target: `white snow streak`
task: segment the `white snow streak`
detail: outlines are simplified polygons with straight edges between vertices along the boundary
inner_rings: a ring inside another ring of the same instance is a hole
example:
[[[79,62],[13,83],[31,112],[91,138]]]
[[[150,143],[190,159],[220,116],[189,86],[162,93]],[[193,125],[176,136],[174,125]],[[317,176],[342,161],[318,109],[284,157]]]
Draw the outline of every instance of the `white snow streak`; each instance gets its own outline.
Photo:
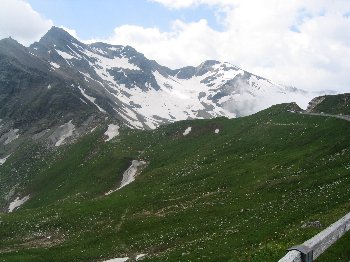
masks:
[[[69,122],[59,127],[59,128],[63,130],[61,131],[62,133],[60,137],[56,143],[55,144],[56,147],[61,146],[64,142],[66,138],[68,138],[73,135],[73,131],[75,130],[75,127],[71,119]]]
[[[60,68],[60,65],[56,64],[58,63],[50,62],[51,65],[53,69],[57,69]]]
[[[146,164],[144,161],[133,160],[132,163],[132,165],[124,172],[123,177],[121,184],[119,188],[120,189],[129,184],[133,182],[135,179],[136,174],[139,167]]]
[[[116,258],[104,261],[105,262],[125,262],[129,260],[131,258],[127,257],[123,257],[125,258]],[[136,261],[139,261],[143,259],[147,254],[140,254],[136,256]]]
[[[118,84],[114,81],[114,77],[110,74],[108,70],[112,68],[119,68],[131,70],[141,70],[139,67],[129,62],[129,59],[126,57],[120,57],[108,58],[102,55],[94,49],[96,53],[86,50],[85,49],[84,54],[91,58],[95,60],[95,62],[93,63],[89,62],[90,66],[92,66],[97,74],[104,80],[115,86]]]
[[[59,50],[56,50],[57,53],[62,57],[67,60],[68,59],[69,60],[75,58],[75,57],[69,54]]]
[[[140,254],[136,256],[136,260],[138,260],[145,257],[147,254]]]
[[[104,261],[105,262],[124,262],[128,260],[129,258],[130,257],[127,257],[123,258],[116,258]]]
[[[26,196],[21,199],[18,197],[12,202],[10,204],[8,210],[9,213],[13,212],[14,210],[24,204],[24,203],[30,199],[30,195],[28,195]]]
[[[115,137],[119,135],[119,128],[121,128],[117,125],[112,124],[108,125],[108,127],[107,131],[103,134],[109,137],[104,141],[107,142],[111,140]]]
[[[189,127],[183,132],[183,136],[185,136],[189,134],[191,132],[192,128],[193,127]]]
[[[12,154],[8,155],[8,156],[1,159],[0,160],[0,166],[3,165],[6,161],[11,155]]]
[[[4,134],[8,137],[7,138],[4,143],[4,145],[10,144],[12,142],[18,138],[19,136],[18,131],[19,133],[19,129],[11,129],[8,133]]]
[[[115,192],[131,183],[135,180],[138,169],[140,167],[146,164],[147,163],[143,161],[133,160],[131,165],[123,174],[123,178],[121,182],[121,185],[115,190],[110,190],[109,192],[105,193],[105,195],[109,195],[114,192]]]
[[[105,113],[107,112],[95,103],[96,98],[90,96],[86,94],[84,90],[79,86],[78,87],[78,88],[81,92],[83,96],[96,106],[99,110],[100,111],[104,113]]]

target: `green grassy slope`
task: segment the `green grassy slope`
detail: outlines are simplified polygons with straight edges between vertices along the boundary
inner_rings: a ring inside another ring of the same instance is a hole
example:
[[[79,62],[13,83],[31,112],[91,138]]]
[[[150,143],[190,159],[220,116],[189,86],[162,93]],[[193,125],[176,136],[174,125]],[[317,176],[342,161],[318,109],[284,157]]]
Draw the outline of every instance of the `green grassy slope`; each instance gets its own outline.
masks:
[[[58,151],[42,155],[27,168],[36,171],[22,188],[33,197],[20,209],[12,214],[0,214],[0,261],[102,261],[107,259],[145,253],[149,255],[142,261],[276,261],[284,255],[286,248],[303,242],[350,211],[350,121],[287,112],[294,105],[279,105],[249,117],[230,120],[223,118],[180,122],[151,131],[122,130],[120,136],[108,143],[104,143],[101,129]],[[109,190],[117,187],[123,172],[130,164],[131,159],[143,159],[149,164],[137,178],[135,182],[108,196],[103,195]],[[349,261],[349,249],[350,241],[348,236],[318,261]],[[22,156],[29,152],[25,149],[1,168],[0,178],[6,176],[5,172],[17,159],[27,163]],[[304,222],[320,221],[322,228],[302,227]],[[187,126],[193,129],[186,137],[182,135]]]

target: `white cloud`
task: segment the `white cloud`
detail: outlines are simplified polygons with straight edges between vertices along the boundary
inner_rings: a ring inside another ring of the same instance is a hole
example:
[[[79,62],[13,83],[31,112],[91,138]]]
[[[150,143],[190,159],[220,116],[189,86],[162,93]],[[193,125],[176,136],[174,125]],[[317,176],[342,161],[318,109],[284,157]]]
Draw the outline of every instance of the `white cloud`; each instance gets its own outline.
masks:
[[[33,10],[29,4],[23,0],[0,0],[0,39],[5,38],[10,36],[25,45],[28,45],[39,39],[44,33],[46,33],[53,24],[52,21],[44,18],[37,12]]]
[[[62,26],[58,26],[67,32],[72,36],[77,39],[79,39],[78,35],[77,34],[76,30],[72,29],[66,27],[61,25]]]
[[[188,23],[178,20],[173,22],[173,27],[167,32],[163,32],[156,28],[147,28],[130,25],[124,25],[116,28],[112,36],[105,41],[116,44],[131,45],[150,58],[156,60],[160,63],[174,68],[189,65],[196,65],[207,59],[214,59],[230,62],[252,72],[269,78],[275,81],[296,86],[300,88],[316,90],[325,89],[333,89],[350,92],[350,81],[348,74],[350,67],[350,62],[348,58],[350,54],[350,18],[343,15],[350,11],[350,1],[346,0],[291,0],[287,1],[277,0],[190,0],[186,1],[178,0],[151,0],[172,8],[186,8],[202,4],[217,6],[224,15],[221,19],[224,29],[219,31],[212,28],[204,19],[197,22]]]
[[[215,48],[215,43],[212,41],[203,42],[199,41],[205,35],[210,35],[217,34],[217,32],[210,28],[207,24],[206,20],[201,20],[195,23],[188,24],[178,20],[173,22],[172,30],[169,32],[162,32],[157,28],[145,28],[138,26],[130,25],[126,25],[116,28],[113,35],[105,41],[115,44],[131,45],[150,58],[156,60],[160,63],[169,66],[174,67],[192,64],[199,64],[204,60],[213,58],[213,51]]]
[[[233,6],[235,1],[229,0],[150,0],[148,1],[160,3],[169,8],[177,9],[186,8],[193,6],[197,6],[203,4],[209,5],[228,6]]]

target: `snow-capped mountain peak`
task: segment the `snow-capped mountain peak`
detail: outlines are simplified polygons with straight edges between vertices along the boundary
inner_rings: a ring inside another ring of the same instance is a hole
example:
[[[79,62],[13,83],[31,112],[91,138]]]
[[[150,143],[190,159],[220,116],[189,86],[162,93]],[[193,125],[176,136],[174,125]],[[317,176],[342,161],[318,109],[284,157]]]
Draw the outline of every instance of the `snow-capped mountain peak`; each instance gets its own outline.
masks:
[[[102,110],[114,115],[130,127],[139,128],[154,128],[162,124],[181,120],[199,118],[209,118],[223,116],[230,118],[254,113],[276,103],[297,101],[301,106],[306,106],[312,96],[303,91],[276,84],[266,79],[247,72],[229,63],[210,60],[204,62],[196,67],[190,66],[174,70],[160,65],[154,61],[150,60],[130,46],[112,45],[103,43],[85,44],[77,40],[62,29],[54,27],[38,42],[33,44],[29,49],[37,56],[47,61],[54,72],[72,80],[72,88],[84,86],[83,100],[87,96],[91,98],[88,102],[93,100],[97,109]]]

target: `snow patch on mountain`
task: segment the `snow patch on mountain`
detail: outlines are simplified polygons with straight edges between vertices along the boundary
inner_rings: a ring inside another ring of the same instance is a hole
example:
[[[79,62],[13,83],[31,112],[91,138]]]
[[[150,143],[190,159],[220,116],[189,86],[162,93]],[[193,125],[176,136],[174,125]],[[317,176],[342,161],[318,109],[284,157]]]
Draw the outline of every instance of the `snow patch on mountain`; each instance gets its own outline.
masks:
[[[8,211],[9,213],[13,212],[13,211],[21,206],[30,199],[30,195],[28,195],[22,198],[17,197],[14,201],[11,202],[8,208]]]
[[[0,166],[4,164],[6,161],[11,155],[11,154],[3,158],[0,158]]]
[[[72,120],[69,121],[69,122],[59,127],[58,128],[55,133],[59,136],[57,141],[55,144],[56,147],[60,146],[65,143],[65,140],[73,135],[74,129],[75,131],[75,126],[72,122]]]
[[[231,118],[236,116],[224,109],[217,106],[209,97],[213,95],[211,88],[201,82],[207,77],[206,75],[199,77],[193,77],[189,79],[179,79],[175,77],[168,76],[164,76],[156,70],[153,74],[157,83],[160,88],[156,89],[150,83],[146,83],[146,89],[144,90],[136,87],[132,88],[127,88],[122,84],[117,84],[119,93],[115,97],[123,103],[130,106],[137,114],[141,116],[145,124],[151,129],[155,128],[165,121],[172,122],[189,119],[199,119],[211,117],[225,116]],[[130,113],[130,109],[124,106],[124,110]],[[133,127],[136,123],[129,122]],[[138,118],[132,117],[133,119]]]
[[[2,136],[0,140],[5,140],[4,143],[4,145],[10,144],[10,143],[19,138],[19,129],[12,129],[10,130]]]
[[[116,108],[112,108],[126,121],[126,125],[132,128],[142,129],[143,127],[142,123],[138,120],[137,114],[131,109],[125,106],[121,106],[118,111]]]
[[[192,128],[192,127],[188,127],[183,133],[183,136],[186,136],[191,132]]]
[[[139,168],[140,167],[145,165],[147,163],[143,161],[133,160],[131,166],[124,172],[122,181],[120,187],[117,189],[120,189],[133,182],[134,180],[135,182],[136,175]]]
[[[56,51],[60,56],[66,60],[69,60],[75,58],[75,57],[70,54],[67,53],[59,50],[56,50]]]
[[[129,260],[129,257],[125,257],[123,258],[116,258],[104,261],[105,262],[125,262]]]
[[[51,65],[53,69],[57,69],[60,68],[60,65],[56,64],[58,63],[50,62],[50,66]]]
[[[104,56],[99,53],[93,52],[89,50],[84,50],[83,52],[88,58],[89,56],[89,62],[90,66],[92,66],[97,75],[102,79],[116,86],[117,84],[114,78],[115,77],[110,74],[109,70],[113,68],[118,68],[130,70],[141,70],[139,67],[131,63],[127,57],[117,57],[109,58]],[[95,62],[90,62],[93,61]]]
[[[113,190],[108,191],[110,192],[105,193],[105,195],[109,195],[112,193],[117,191],[126,186],[134,181],[140,168],[141,167],[147,164],[143,161],[133,160],[131,166],[123,173],[123,177],[120,185],[117,189]]]
[[[131,260],[128,260],[132,258],[126,257],[122,258],[116,258],[104,261],[105,262],[124,262],[129,261]],[[137,255],[135,259],[137,260],[135,261],[139,261],[143,259],[147,254],[141,254]],[[132,261],[134,261],[133,259]]]
[[[107,131],[103,134],[109,138],[105,139],[105,142],[107,142],[111,140],[115,137],[119,135],[119,128],[121,128],[117,125],[112,124],[108,125],[108,127]]]

